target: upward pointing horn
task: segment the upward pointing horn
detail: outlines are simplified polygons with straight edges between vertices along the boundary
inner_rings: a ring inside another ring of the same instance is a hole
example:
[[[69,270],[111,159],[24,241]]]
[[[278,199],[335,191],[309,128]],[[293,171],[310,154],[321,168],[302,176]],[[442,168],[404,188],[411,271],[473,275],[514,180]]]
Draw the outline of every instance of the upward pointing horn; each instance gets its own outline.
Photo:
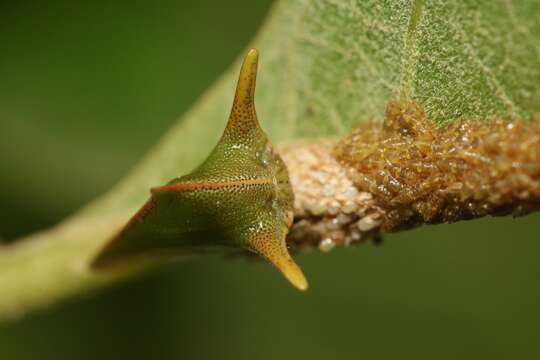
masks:
[[[261,136],[262,130],[259,125],[256,114],[254,100],[259,53],[257,49],[250,49],[243,62],[240,72],[233,104],[227,125],[222,138],[223,141],[230,141],[248,143],[252,139]]]

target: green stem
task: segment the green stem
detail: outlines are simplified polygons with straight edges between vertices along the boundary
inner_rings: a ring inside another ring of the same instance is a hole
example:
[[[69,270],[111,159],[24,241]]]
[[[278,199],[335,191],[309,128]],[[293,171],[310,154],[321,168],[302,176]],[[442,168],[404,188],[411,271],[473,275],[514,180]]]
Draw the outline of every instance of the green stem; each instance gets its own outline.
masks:
[[[149,189],[157,184],[162,184],[174,177],[189,171],[207,155],[211,148],[199,143],[195,139],[218,139],[220,130],[210,122],[202,125],[195,113],[207,118],[216,118],[218,112],[225,120],[227,111],[223,104],[230,101],[230,90],[235,78],[227,76],[220,81],[199,102],[178,126],[170,130],[168,134],[127,178],[112,190],[74,215],[53,228],[21,239],[12,244],[0,247],[0,321],[15,319],[33,310],[47,307],[64,299],[88,292],[132,275],[140,271],[140,266],[118,269],[113,272],[95,272],[88,265],[100,249],[145,201],[149,196]],[[192,149],[189,153],[183,149]]]

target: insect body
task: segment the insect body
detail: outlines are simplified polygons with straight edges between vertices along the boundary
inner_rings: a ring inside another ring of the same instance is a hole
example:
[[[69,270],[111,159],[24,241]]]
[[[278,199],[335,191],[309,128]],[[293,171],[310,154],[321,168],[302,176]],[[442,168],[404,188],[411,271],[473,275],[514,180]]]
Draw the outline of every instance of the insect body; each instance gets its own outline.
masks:
[[[254,103],[254,95],[259,51],[252,49],[248,53],[242,65],[229,121],[220,140],[206,160],[190,174],[172,180],[168,184],[151,189],[151,197],[126,225],[102,250],[93,261],[93,268],[104,268],[121,260],[141,256],[174,254],[186,249],[205,251],[226,247],[247,249],[259,254],[277,267],[294,286],[302,290],[307,289],[308,284],[302,272],[289,255],[285,240],[293,219],[293,194],[289,181],[287,170],[280,156],[276,154],[257,120]]]

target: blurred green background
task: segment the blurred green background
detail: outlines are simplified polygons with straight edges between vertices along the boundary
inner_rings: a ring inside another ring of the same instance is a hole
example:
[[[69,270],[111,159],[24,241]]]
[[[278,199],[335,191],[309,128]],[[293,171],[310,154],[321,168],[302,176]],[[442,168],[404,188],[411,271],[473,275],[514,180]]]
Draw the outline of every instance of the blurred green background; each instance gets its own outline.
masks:
[[[32,315],[19,322],[0,326],[0,359],[268,359],[285,358],[330,359],[339,358],[536,359],[540,357],[539,214],[517,219],[501,218],[430,227],[388,236],[382,247],[366,246],[323,253],[313,252],[298,257],[313,286],[305,295],[295,291],[268,264],[213,258],[178,263],[162,271],[75,300],[51,310]],[[57,1],[1,4],[0,14],[0,241],[8,241],[55,223],[116,183],[215,79],[227,68],[252,38],[271,5],[269,1],[176,1],[144,2],[67,2]]]

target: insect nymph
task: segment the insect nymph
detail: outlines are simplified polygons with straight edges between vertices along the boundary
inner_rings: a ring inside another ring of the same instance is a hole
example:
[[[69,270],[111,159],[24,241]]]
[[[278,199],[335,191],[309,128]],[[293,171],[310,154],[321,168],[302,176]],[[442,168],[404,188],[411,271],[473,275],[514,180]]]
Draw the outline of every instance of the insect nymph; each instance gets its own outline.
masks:
[[[190,174],[175,179],[164,185],[151,189],[151,197],[116,236],[103,248],[91,264],[95,268],[103,268],[126,259],[143,256],[174,254],[185,249],[205,251],[226,247],[246,249],[257,253],[276,266],[295,287],[304,291],[308,285],[303,273],[289,255],[286,245],[286,237],[293,220],[293,194],[285,165],[279,155],[275,153],[272,146],[258,123],[254,103],[254,97],[258,59],[258,50],[252,49],[248,53],[242,65],[232,108],[227,125],[219,142],[204,162]]]

